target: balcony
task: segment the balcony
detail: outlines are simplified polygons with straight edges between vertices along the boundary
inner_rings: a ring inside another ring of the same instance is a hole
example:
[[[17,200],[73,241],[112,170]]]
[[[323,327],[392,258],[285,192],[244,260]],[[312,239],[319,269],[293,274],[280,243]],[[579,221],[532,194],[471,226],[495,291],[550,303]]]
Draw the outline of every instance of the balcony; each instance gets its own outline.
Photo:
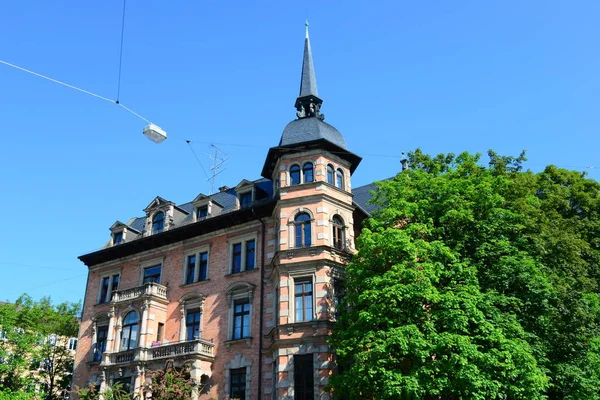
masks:
[[[211,360],[214,359],[214,343],[203,339],[195,340],[163,345],[151,348],[139,348],[113,353],[104,353],[101,365],[109,366],[110,365],[122,365],[140,362],[146,362],[164,359],[189,358],[202,358]]]
[[[127,301],[134,301],[143,298],[152,298],[164,301],[167,301],[167,289],[166,287],[156,283],[145,283],[144,285],[128,289],[120,290],[113,293],[112,302],[117,303]]]

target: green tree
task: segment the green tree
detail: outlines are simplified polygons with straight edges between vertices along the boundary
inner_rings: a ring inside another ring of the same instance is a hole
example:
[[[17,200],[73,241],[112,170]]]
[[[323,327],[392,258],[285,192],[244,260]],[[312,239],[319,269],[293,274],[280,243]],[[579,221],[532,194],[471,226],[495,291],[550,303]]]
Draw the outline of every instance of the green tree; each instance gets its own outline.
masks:
[[[598,270],[600,258],[600,185],[579,173],[550,166],[540,173],[522,172],[523,154],[516,158],[500,156],[490,150],[488,168],[479,165],[480,155],[441,155],[431,158],[418,150],[409,154],[411,169],[377,185],[373,200],[380,208],[367,222],[357,242],[358,253],[347,269],[347,285],[343,308],[331,342],[336,348],[340,372],[331,381],[334,393],[341,397],[383,399],[591,399],[600,397],[600,384]]]
[[[44,398],[49,400],[62,398],[62,394],[69,388],[73,364],[73,355],[67,347],[69,337],[77,337],[79,324],[77,319],[80,309],[80,304],[70,303],[52,304],[48,297],[36,301],[24,294],[14,304],[6,303],[0,304],[0,327],[6,338],[0,342],[0,391],[11,393],[22,392],[32,392],[37,388],[44,392]]]

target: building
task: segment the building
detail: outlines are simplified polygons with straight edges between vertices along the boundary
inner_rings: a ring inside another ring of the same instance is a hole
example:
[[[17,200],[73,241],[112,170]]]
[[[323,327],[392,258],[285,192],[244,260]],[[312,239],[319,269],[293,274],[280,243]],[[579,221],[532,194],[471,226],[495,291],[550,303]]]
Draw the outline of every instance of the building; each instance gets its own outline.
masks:
[[[119,381],[141,395],[148,370],[163,369],[168,360],[178,366],[187,365],[202,391],[197,395],[202,399],[327,399],[326,384],[335,367],[333,351],[326,342],[336,318],[336,305],[343,292],[344,268],[354,252],[354,241],[362,221],[368,214],[369,186],[351,190],[351,176],[362,159],[347,148],[342,134],[324,120],[318,95],[308,31],[305,40],[300,92],[295,104],[297,118],[286,126],[277,145],[269,149],[259,180],[242,180],[234,188],[223,187],[213,195],[199,194],[193,201],[179,206],[161,197],[154,198],[144,210],[146,216],[112,224],[110,241],[104,249],[78,257],[89,267],[89,272],[74,377],[75,386],[83,387],[91,383],[103,388]]]

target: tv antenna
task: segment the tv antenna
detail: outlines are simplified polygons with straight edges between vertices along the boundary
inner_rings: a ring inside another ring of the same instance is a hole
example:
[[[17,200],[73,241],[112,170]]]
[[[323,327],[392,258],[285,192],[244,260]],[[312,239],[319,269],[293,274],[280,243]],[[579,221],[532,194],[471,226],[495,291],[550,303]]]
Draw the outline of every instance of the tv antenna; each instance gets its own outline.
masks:
[[[227,169],[221,169],[224,165],[229,159],[226,153],[217,148],[212,142],[210,145],[214,150],[214,154],[205,153],[212,161],[213,159],[213,164],[210,168],[211,172],[211,175],[209,179],[211,185],[211,189],[209,195],[215,193],[215,181],[217,176]]]

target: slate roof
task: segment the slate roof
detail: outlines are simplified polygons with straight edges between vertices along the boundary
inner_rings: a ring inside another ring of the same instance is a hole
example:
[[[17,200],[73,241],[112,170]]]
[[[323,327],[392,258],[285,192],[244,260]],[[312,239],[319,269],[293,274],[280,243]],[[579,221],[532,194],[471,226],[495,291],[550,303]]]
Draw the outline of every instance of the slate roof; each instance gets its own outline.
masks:
[[[318,98],[318,95],[315,72],[313,64],[312,55],[309,36],[308,33],[308,25],[306,31],[303,59],[301,81],[299,98],[300,97],[312,95]]]
[[[310,117],[308,118],[303,118],[292,121],[285,127],[280,140],[279,146],[286,146],[323,139],[336,145],[341,148],[347,150],[345,140],[340,132],[333,126],[315,117]]]
[[[373,183],[356,188],[352,188],[352,192],[354,195],[354,203],[369,215],[378,208],[377,206],[369,203],[372,197],[370,192],[376,190],[376,185]]]

